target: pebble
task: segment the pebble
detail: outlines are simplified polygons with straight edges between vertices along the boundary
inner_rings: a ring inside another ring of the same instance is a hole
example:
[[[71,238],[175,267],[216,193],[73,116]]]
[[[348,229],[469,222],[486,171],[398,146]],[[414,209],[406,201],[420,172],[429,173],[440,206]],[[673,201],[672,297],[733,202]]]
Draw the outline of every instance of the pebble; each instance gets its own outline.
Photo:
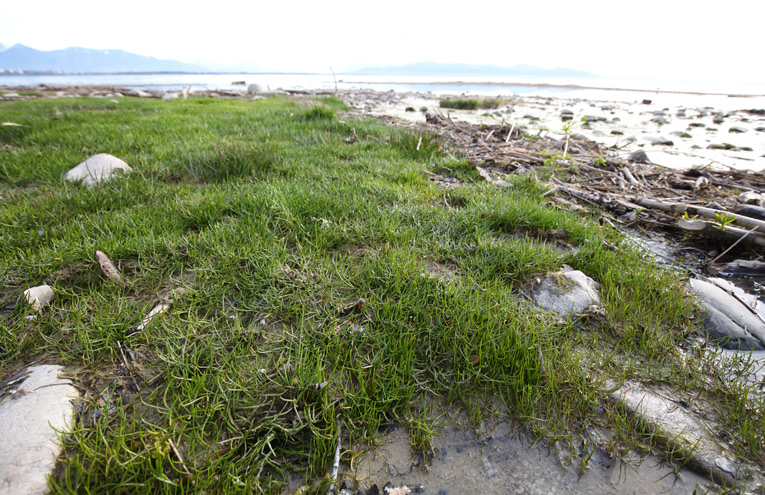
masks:
[[[24,291],[24,295],[27,302],[32,308],[32,310],[38,313],[54,299],[55,294],[52,288],[46,284],[30,288]]]

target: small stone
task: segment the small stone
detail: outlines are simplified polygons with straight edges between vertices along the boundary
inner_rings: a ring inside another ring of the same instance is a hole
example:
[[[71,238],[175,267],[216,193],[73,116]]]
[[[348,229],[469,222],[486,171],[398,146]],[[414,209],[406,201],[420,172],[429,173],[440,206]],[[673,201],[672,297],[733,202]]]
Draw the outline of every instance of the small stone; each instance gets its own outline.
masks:
[[[693,122],[689,124],[689,127],[698,127],[703,128],[707,126],[703,123],[699,122]]]
[[[650,105],[652,102],[652,100],[648,99],[644,99],[643,101],[642,99],[642,104],[646,105]]]
[[[724,117],[720,115],[713,117],[713,123],[718,125],[723,123],[724,121]]]
[[[415,108],[410,106],[409,106],[405,108],[405,111],[408,112],[415,112]]]
[[[566,115],[574,115],[574,113],[572,110],[568,109],[562,109],[561,112],[561,116]]]
[[[752,191],[746,191],[739,196],[739,201],[744,204],[753,205],[765,206],[765,194]],[[746,216],[750,216],[745,214],[744,214]]]
[[[744,128],[740,127],[732,127],[729,129],[729,133],[744,133],[748,131]]]
[[[55,295],[51,287],[46,284],[34,287],[25,290],[23,293],[27,302],[32,308],[32,310],[38,313],[54,299]]]
[[[70,170],[64,175],[64,179],[73,182],[81,181],[81,184],[86,187],[92,187],[100,183],[108,180],[117,175],[132,171],[132,169],[123,161],[109,154],[101,153],[91,157]]]
[[[621,130],[615,129],[614,128],[611,132],[612,135],[622,135],[625,133]]]
[[[165,93],[162,97],[163,100],[167,100],[176,99],[179,97],[179,93]]]
[[[765,132],[765,127],[759,127],[755,128],[756,131],[759,132]]]
[[[153,96],[149,93],[141,90],[137,90],[135,93],[135,95],[141,98],[149,98]]]

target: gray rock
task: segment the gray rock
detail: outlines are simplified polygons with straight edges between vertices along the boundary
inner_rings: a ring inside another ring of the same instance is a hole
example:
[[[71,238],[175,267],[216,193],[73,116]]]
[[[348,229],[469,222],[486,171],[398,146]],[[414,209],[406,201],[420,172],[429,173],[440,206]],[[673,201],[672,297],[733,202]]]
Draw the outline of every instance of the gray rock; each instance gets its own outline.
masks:
[[[176,99],[179,97],[179,93],[166,93],[162,95],[162,99],[165,100]]]
[[[760,126],[762,127],[757,127],[755,130],[759,132],[765,132],[765,127]]]
[[[621,130],[617,129],[613,129],[612,131],[611,129],[611,134],[614,135],[622,135],[625,133]]]
[[[627,158],[627,161],[633,163],[651,163],[645,151],[641,150],[637,150],[629,155]]]
[[[665,138],[661,137],[647,136],[649,137],[645,137],[645,140],[654,145],[658,145],[673,146],[674,142],[672,140]]]
[[[57,457],[62,449],[56,431],[66,431],[72,426],[73,406],[70,401],[77,397],[77,391],[68,380],[57,378],[63,369],[59,366],[39,365],[25,370],[0,382],[0,495],[40,495],[48,492],[47,477],[54,469]]]
[[[569,267],[564,267],[563,271],[557,272],[542,280],[533,291],[532,296],[533,301],[542,308],[556,313],[563,317],[581,313],[588,308],[599,304],[600,300],[596,289],[598,284],[579,270],[573,270]]]
[[[109,154],[102,153],[92,156],[67,172],[64,177],[65,180],[76,182],[81,180],[81,184],[86,187],[92,187],[113,177],[133,170],[125,162]]]
[[[731,144],[727,143],[723,143],[719,144],[715,143],[713,143],[709,145],[708,144],[707,149],[718,150],[731,150],[735,148],[735,146]]]
[[[265,89],[259,84],[250,84],[247,89],[248,96],[249,95],[254,95],[258,94],[265,93]]]
[[[610,394],[611,399],[621,406],[629,414],[639,417],[642,424],[658,436],[659,440],[668,445],[672,451],[690,453],[686,464],[699,474],[706,476],[719,483],[733,483],[751,476],[749,469],[736,461],[736,456],[720,446],[709,431],[704,420],[691,410],[681,407],[675,402],[646,388],[640,383],[625,383],[621,388]],[[612,389],[615,383],[606,384]]]
[[[40,312],[44,306],[47,306],[53,299],[55,295],[51,287],[46,284],[34,287],[25,290],[23,293],[28,304],[32,306],[33,311]]]
[[[740,127],[734,127],[736,126],[729,128],[729,133],[744,133],[748,131],[744,128]]]
[[[741,300],[748,301],[740,294],[733,295],[715,284],[701,280],[695,279],[689,282],[688,287],[690,291],[696,295],[703,310],[701,323],[711,339],[719,342],[724,349],[758,350],[765,350],[765,321],[756,314],[754,305],[747,307]]]
[[[142,98],[149,98],[153,96],[149,93],[141,90],[137,90],[134,94],[139,97]]]
[[[572,110],[568,109],[562,109],[561,112],[561,116],[566,115],[574,115],[574,113]]]

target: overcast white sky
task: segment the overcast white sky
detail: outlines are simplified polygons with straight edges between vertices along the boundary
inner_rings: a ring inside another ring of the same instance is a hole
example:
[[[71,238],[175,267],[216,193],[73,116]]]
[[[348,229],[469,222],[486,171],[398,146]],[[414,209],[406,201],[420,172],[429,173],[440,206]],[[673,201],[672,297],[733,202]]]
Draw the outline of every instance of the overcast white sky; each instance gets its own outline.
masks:
[[[765,67],[761,54],[763,42],[760,32],[764,9],[757,1],[649,0],[630,2],[615,0],[590,0],[462,1],[449,6],[446,1],[389,0],[384,2],[325,0],[182,2],[171,0],[136,0],[125,2],[41,0],[26,2],[5,0],[0,11],[0,44],[21,43],[43,51],[74,46],[103,49],[121,49],[139,54],[216,66],[252,64],[254,68],[275,71],[328,71],[331,65],[337,73],[353,66],[395,65],[423,61],[508,65],[523,63],[549,68],[567,67],[619,78],[643,77],[754,83],[765,83]]]

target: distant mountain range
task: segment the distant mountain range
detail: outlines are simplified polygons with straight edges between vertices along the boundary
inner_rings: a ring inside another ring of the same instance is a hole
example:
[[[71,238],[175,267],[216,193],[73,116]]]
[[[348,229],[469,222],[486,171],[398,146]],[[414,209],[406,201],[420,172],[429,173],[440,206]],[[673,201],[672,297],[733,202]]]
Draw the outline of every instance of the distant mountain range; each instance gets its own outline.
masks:
[[[520,64],[509,67],[505,67],[493,65],[481,65],[458,63],[444,63],[422,62],[399,66],[375,67],[361,69],[345,73],[351,75],[380,75],[403,76],[508,76],[531,77],[572,77],[593,78],[598,76],[592,73],[565,68],[546,69],[531,65]]]
[[[72,47],[64,49],[48,51],[41,51],[19,44],[17,44],[0,52],[0,69],[7,71],[85,73],[155,72],[209,72],[205,68],[172,60],[162,60],[152,57],[138,55],[120,50],[102,50]]]

